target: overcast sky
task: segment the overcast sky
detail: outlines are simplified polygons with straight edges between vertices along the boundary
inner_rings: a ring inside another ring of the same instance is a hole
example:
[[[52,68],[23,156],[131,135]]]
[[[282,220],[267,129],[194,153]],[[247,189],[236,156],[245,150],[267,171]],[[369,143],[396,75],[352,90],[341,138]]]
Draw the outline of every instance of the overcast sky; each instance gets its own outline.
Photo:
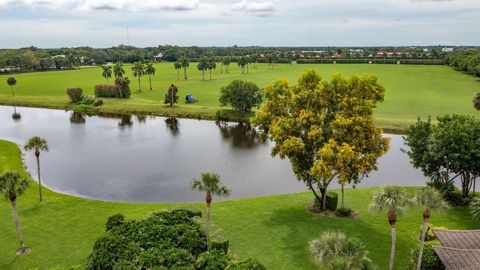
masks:
[[[0,0],[0,48],[14,48],[30,46],[45,47],[81,46],[108,47],[127,43],[127,26],[128,28],[130,44],[136,46],[155,46],[161,44],[209,46],[255,45],[264,46],[356,46],[405,45],[480,45],[480,0],[259,0],[41,0]]]

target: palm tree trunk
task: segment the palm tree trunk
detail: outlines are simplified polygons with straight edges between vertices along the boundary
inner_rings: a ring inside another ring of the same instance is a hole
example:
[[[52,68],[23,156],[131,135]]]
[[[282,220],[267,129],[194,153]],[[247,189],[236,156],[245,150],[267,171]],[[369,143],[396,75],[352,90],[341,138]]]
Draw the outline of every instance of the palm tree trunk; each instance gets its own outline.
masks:
[[[18,235],[20,246],[22,253],[25,249],[25,247],[22,234],[19,223],[16,207],[16,200],[12,200],[14,201],[11,201],[12,209],[12,215],[15,223],[16,229]]]
[[[38,156],[36,152],[37,169],[37,171],[39,186],[39,200],[42,201],[43,201],[42,192],[41,173],[40,175],[40,164],[39,153]]]
[[[140,76],[138,76],[138,82],[139,88],[139,92],[141,92],[141,87]]]
[[[187,80],[187,69],[188,68],[184,67],[184,79]]]
[[[205,72],[203,68],[202,70],[202,80],[205,80],[204,76],[205,78]]]
[[[180,75],[180,71],[178,68],[177,70],[177,80],[179,80]]]
[[[212,197],[210,193],[211,192],[207,192],[206,197],[206,207],[205,224],[205,228],[207,240],[207,247],[209,244],[209,234],[210,216],[210,209]]]
[[[420,245],[418,257],[417,270],[420,270],[422,261],[424,247],[425,235],[426,235],[428,219],[424,219],[422,226],[422,230],[421,235]]]
[[[342,183],[341,188],[341,195],[342,193],[341,204],[342,208],[344,208],[344,186]]]
[[[152,91],[152,85],[151,80],[151,76],[149,73],[149,81],[150,91]]]
[[[210,78],[209,78],[211,81],[212,77],[212,70],[210,68]]]
[[[15,96],[14,90],[13,89],[13,85],[11,85],[11,87],[12,95]]]
[[[396,241],[396,230],[395,223],[394,223],[392,224],[391,225],[391,247],[389,263],[389,270],[393,270],[394,264],[395,251]]]

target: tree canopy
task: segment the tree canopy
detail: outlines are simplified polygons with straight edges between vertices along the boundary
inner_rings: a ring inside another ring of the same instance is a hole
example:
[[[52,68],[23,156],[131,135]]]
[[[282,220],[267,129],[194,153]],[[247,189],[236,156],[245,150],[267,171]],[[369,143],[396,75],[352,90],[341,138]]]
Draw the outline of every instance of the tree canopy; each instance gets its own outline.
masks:
[[[265,100],[253,119],[253,123],[258,127],[263,139],[269,138],[276,143],[272,150],[272,155],[282,158],[289,158],[294,172],[299,180],[305,183],[325,208],[325,195],[328,186],[334,178],[338,177],[340,181],[358,183],[361,178],[377,168],[377,159],[388,150],[389,139],[382,136],[382,130],[373,125],[373,112],[377,102],[383,101],[385,88],[378,83],[376,76],[364,75],[360,76],[356,75],[349,78],[335,73],[330,81],[325,81],[314,71],[308,71],[301,75],[296,85],[290,86],[286,80],[278,81],[264,89]],[[319,189],[322,195],[321,201],[315,190],[315,185]]]
[[[262,101],[262,94],[260,88],[256,84],[252,82],[248,82],[240,80],[233,80],[230,84],[226,86],[221,88],[221,94],[219,100],[222,106],[231,105],[235,110],[245,112],[250,112],[253,107],[259,106]]]

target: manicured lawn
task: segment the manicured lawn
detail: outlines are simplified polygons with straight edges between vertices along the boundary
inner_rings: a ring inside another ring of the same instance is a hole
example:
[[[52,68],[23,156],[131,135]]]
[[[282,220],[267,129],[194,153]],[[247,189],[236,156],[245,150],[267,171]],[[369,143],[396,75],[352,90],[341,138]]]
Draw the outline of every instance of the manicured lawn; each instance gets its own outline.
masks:
[[[108,112],[144,112],[165,115],[174,115],[187,117],[214,118],[216,111],[220,109],[218,102],[219,89],[235,79],[254,81],[262,87],[279,79],[288,79],[292,84],[304,70],[315,69],[325,78],[329,78],[332,73],[339,72],[347,75],[368,73],[377,75],[380,82],[387,88],[385,102],[378,107],[375,120],[385,128],[404,128],[419,116],[424,117],[456,113],[461,114],[478,115],[471,103],[473,95],[480,90],[480,79],[455,71],[447,66],[348,64],[287,65],[277,64],[273,70],[269,70],[266,64],[259,64],[257,68],[249,68],[250,73],[242,75],[237,64],[230,64],[230,74],[220,73],[220,67],[213,71],[213,80],[209,80],[201,81],[201,74],[196,68],[196,63],[191,63],[189,70],[189,81],[177,80],[177,73],[172,63],[160,63],[155,65],[157,72],[152,79],[153,91],[148,92],[148,77],[142,77],[143,93],[136,93],[137,81],[131,74],[130,67],[125,66],[126,74],[132,81],[131,87],[133,91],[132,99],[124,100],[108,99],[102,110]],[[93,94],[93,86],[98,83],[106,83],[99,67],[86,67],[79,70],[40,72],[14,75],[18,82],[16,88],[16,97],[12,98],[10,90],[6,83],[7,75],[0,75],[0,104],[11,104],[15,101],[19,105],[59,108],[64,108],[68,101],[65,92],[66,87],[82,87],[86,93]],[[171,83],[179,85],[180,104],[172,109],[162,104],[165,91]],[[191,93],[200,100],[197,104],[184,104],[184,98],[186,93]]]
[[[255,257],[271,269],[316,269],[308,253],[308,241],[326,230],[340,230],[363,241],[370,252],[371,259],[382,269],[386,267],[389,253],[390,229],[384,214],[374,214],[367,209],[373,189],[355,189],[346,191],[346,204],[359,212],[359,218],[355,220],[311,215],[305,211],[305,206],[312,198],[311,193],[292,194],[217,202],[213,202],[212,215],[213,222],[224,228],[230,239],[231,250],[236,256]],[[31,253],[20,257],[15,255],[18,244],[10,209],[10,204],[5,200],[0,200],[0,269],[26,269],[30,268],[47,269],[56,266],[80,265],[84,263],[96,239],[103,234],[105,221],[108,216],[118,213],[123,213],[129,218],[141,218],[156,210],[180,206],[204,208],[202,203],[176,204],[157,204],[111,203],[73,197],[49,191],[44,192],[46,200],[40,204],[37,200],[37,185],[32,185],[26,194],[18,199],[19,218],[27,246],[33,248]],[[410,249],[417,245],[416,237],[421,223],[421,209],[412,209],[407,215],[400,217],[398,223],[396,269],[404,269],[410,257]],[[466,208],[455,208],[441,214],[433,213],[432,223],[454,229],[479,229],[480,224],[474,222]],[[20,156],[20,150],[12,143],[0,139],[0,173],[6,170],[18,170],[24,172]],[[408,190],[413,192],[415,187]]]

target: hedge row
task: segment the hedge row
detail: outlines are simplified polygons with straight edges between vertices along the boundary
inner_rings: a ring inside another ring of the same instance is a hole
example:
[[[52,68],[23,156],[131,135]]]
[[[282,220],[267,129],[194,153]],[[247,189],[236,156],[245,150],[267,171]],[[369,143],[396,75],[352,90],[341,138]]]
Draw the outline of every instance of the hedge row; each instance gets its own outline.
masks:
[[[318,59],[297,59],[296,64],[334,64],[332,63],[340,64],[401,64],[424,65],[443,65],[444,61],[441,59],[393,59],[389,58],[383,59],[384,58],[370,59],[365,58],[361,59],[329,59],[322,58]]]

